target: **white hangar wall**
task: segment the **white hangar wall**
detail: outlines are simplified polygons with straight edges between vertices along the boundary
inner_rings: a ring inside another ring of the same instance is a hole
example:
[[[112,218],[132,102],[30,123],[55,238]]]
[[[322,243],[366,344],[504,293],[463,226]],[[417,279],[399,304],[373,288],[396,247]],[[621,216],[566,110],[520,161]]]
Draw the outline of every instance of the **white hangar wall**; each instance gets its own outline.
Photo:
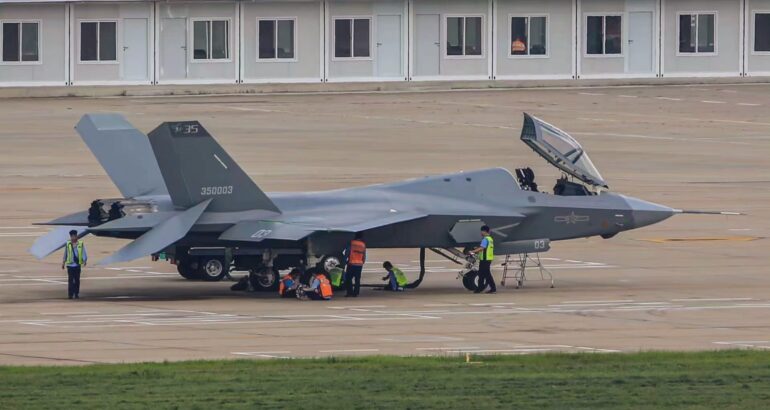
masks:
[[[83,0],[4,0],[0,5],[0,86],[134,84],[210,84],[387,81],[605,79],[621,78],[770,76],[770,0],[171,0]]]
[[[150,84],[153,66],[152,49],[152,4],[146,3],[76,3],[71,6],[70,31],[74,37],[70,51],[71,82],[76,85],[123,83]]]
[[[0,48],[0,86],[49,85],[61,86],[70,83],[67,62],[69,9],[65,4],[0,4],[0,38]],[[19,42],[23,42],[26,32],[34,41],[28,41],[27,47],[19,47]],[[6,39],[12,30],[20,38]],[[12,42],[15,43],[15,49],[10,49],[6,45]]]
[[[575,2],[571,0],[499,0],[493,3],[495,20],[494,41],[496,54],[494,78],[499,79],[520,79],[524,78],[551,79],[573,78],[575,55],[575,22],[573,17],[575,12]]]
[[[242,81],[246,83],[283,81],[288,82],[323,82],[323,27],[323,3],[316,1],[300,1],[290,2],[271,1],[269,2],[245,2],[241,4],[241,65]]]
[[[744,4],[744,0],[663,0],[663,14],[664,18],[662,43],[664,44],[663,63],[663,72],[666,77],[697,77],[740,76],[742,72],[742,41],[743,21],[741,17]]]

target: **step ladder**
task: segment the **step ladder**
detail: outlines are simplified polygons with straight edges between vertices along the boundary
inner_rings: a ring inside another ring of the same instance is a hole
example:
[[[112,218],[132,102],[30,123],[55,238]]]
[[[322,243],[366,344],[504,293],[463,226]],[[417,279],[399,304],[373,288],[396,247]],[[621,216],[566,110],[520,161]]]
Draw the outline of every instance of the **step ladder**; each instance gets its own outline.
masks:
[[[542,263],[538,252],[533,256],[527,253],[516,255],[506,255],[503,265],[503,274],[501,284],[504,287],[507,279],[514,279],[516,289],[522,288],[527,280],[533,280],[550,281],[550,288],[554,288],[554,280],[552,274]],[[526,276],[528,266],[530,269],[535,268],[539,271],[540,279],[531,279]]]

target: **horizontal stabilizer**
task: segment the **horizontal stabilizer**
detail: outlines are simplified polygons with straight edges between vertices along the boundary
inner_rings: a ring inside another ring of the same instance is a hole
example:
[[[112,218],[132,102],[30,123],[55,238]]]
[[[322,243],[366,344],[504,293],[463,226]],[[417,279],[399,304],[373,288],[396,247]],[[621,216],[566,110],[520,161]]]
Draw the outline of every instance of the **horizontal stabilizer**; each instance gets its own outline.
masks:
[[[60,249],[64,246],[69,239],[69,231],[74,230],[78,231],[78,238],[87,235],[87,228],[80,226],[63,226],[55,229],[45,235],[40,237],[36,240],[28,251],[31,254],[38,259],[42,259]]]
[[[249,242],[260,242],[264,240],[280,240],[295,241],[303,239],[319,229],[302,225],[272,221],[243,221],[233,226],[221,234],[219,240]]]
[[[118,114],[85,114],[75,128],[83,140],[120,191],[123,196],[128,198],[147,195],[162,195],[167,194],[167,190],[147,136],[135,128],[122,116]]]
[[[149,231],[103,260],[99,261],[97,265],[105,265],[115,263],[130,261],[159,251],[174,243],[184,237],[197,221],[212,201],[213,200],[209,199],[201,203],[180,213],[175,215],[155,226]]]
[[[213,199],[209,211],[216,212],[229,212],[251,210],[264,210],[280,213],[277,207],[267,196],[235,162],[198,121],[165,122],[149,133],[150,143],[173,203],[176,207],[187,208],[206,199]]]
[[[37,223],[34,225],[51,225],[70,226],[68,227],[77,226],[89,226],[88,215],[88,211],[80,211],[75,213],[74,213],[57,218],[48,222],[42,223]]]

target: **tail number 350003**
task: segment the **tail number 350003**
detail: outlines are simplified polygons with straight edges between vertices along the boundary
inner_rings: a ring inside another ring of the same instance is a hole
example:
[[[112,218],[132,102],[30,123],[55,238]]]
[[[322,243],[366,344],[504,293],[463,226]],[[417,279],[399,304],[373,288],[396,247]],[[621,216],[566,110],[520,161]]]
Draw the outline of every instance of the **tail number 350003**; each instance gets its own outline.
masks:
[[[207,186],[205,187],[201,187],[201,192],[199,193],[203,196],[228,195],[233,193],[233,186]]]

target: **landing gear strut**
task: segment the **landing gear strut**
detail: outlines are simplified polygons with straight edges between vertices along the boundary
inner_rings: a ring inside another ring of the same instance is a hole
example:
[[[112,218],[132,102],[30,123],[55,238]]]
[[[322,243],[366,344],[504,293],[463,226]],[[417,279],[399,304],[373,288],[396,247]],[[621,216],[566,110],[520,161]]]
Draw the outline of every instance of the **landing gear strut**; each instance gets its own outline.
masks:
[[[476,291],[478,288],[478,270],[476,266],[477,258],[472,255],[468,255],[455,248],[444,248],[440,249],[436,248],[429,248],[435,253],[459,265],[463,265],[463,269],[458,273],[458,277],[462,279],[463,286],[470,291]]]

